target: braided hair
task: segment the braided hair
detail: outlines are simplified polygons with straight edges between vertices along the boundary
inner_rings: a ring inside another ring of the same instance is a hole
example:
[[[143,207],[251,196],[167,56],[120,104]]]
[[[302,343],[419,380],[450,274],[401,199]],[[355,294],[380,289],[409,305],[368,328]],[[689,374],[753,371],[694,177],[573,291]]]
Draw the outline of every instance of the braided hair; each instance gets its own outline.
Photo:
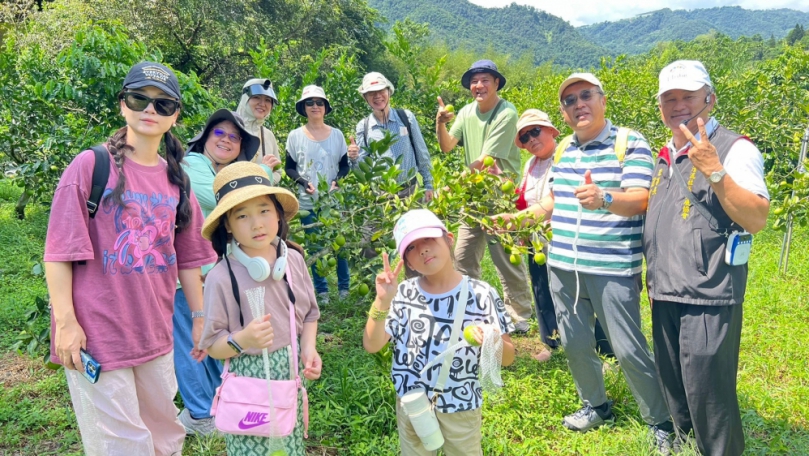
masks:
[[[179,187],[180,194],[175,225],[175,229],[178,233],[190,223],[192,211],[187,191],[189,180],[181,165],[184,154],[182,143],[168,130],[163,137],[163,141],[169,182]],[[122,127],[109,138],[107,145],[108,150],[112,156],[115,165],[118,171],[118,180],[113,191],[105,196],[105,202],[111,202],[125,208],[123,196],[125,191],[126,179],[123,169],[127,151],[134,151],[133,147],[126,143],[128,127]]]

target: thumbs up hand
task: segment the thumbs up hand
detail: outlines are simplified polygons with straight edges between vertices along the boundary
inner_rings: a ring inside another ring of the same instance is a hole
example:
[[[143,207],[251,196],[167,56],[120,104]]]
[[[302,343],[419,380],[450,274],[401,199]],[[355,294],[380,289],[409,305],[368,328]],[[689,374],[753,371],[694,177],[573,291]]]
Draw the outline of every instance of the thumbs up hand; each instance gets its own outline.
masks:
[[[583,184],[574,190],[574,194],[578,199],[583,208],[590,210],[595,210],[601,208],[603,204],[603,193],[599,187],[593,181],[591,171],[587,170],[585,172]]]
[[[454,118],[455,114],[449,110],[448,110],[443,101],[441,97],[437,97],[438,105],[439,106],[436,118],[436,122],[439,124],[445,124],[449,122]]]
[[[359,147],[356,143],[355,138],[352,136],[350,139],[350,144],[347,151],[348,156],[352,161],[356,161],[358,159],[359,155],[360,148]]]

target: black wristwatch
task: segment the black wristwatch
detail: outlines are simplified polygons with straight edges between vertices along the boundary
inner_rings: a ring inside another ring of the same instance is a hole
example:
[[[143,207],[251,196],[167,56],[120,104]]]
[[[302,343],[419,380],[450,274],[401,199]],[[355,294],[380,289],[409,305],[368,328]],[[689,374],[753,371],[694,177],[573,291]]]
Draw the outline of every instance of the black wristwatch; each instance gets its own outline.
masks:
[[[229,334],[227,338],[227,343],[237,354],[241,354],[244,351],[240,345],[233,339],[233,335]]]

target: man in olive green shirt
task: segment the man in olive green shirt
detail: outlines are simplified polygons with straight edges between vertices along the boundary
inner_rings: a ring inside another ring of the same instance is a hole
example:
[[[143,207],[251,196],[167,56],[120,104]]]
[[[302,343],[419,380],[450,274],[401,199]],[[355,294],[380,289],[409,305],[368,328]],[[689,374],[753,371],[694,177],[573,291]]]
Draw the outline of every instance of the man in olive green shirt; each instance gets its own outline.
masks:
[[[457,118],[448,132],[446,125],[456,116],[451,112],[447,111],[440,97],[436,123],[437,135],[441,150],[446,153],[460,143],[464,146],[466,165],[471,169],[482,169],[485,158],[490,156],[495,159],[495,165],[488,171],[498,174],[504,171],[511,173],[517,179],[520,174],[521,162],[520,153],[514,142],[517,132],[518,112],[513,104],[499,97],[498,91],[505,86],[506,80],[491,60],[479,60],[462,77],[462,85],[470,91],[476,101],[463,107],[458,113]],[[495,238],[478,227],[462,225],[459,230],[455,253],[458,270],[462,273],[478,279],[482,276],[480,266],[486,244],[503,286],[505,304],[515,323],[516,332],[525,333],[528,329],[527,320],[531,318],[532,308],[532,296],[524,266],[511,264],[502,245],[488,243]]]

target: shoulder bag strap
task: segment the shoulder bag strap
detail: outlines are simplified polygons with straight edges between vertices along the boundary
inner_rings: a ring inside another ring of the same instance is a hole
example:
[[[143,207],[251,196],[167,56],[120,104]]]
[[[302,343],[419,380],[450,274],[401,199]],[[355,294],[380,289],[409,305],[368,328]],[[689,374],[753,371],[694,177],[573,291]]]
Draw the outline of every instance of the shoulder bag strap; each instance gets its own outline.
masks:
[[[461,338],[461,328],[466,311],[468,299],[468,292],[469,280],[467,276],[463,276],[461,288],[458,300],[455,307],[455,313],[453,326],[449,341],[449,346],[453,345]],[[445,359],[441,367],[439,376],[434,390],[440,394],[443,390],[446,382],[449,376],[451,365],[454,357],[451,353]]]
[[[404,125],[407,131],[410,142],[414,156],[415,161],[417,170],[419,167],[419,162],[417,150],[415,146],[410,123],[405,110],[403,109],[395,109],[401,121]]]
[[[488,130],[493,120],[496,116],[504,100],[500,99],[494,108],[491,115],[487,121],[484,129],[482,141],[481,146],[485,143],[486,137],[487,139]]]
[[[556,149],[554,155],[553,163],[558,164],[562,157],[562,156],[571,143],[573,138],[572,135],[569,135],[564,138],[559,144]]]
[[[290,336],[294,371],[293,376],[297,379],[299,375],[299,367],[298,344],[297,339],[295,305],[294,307],[295,299],[292,290],[292,283],[293,285],[292,276],[289,266],[288,266],[283,278],[288,288],[288,292],[290,299],[288,300],[289,308]]]
[[[674,163],[674,161],[672,161],[673,174],[677,175],[677,180],[680,185],[680,187],[686,197],[690,200],[692,207],[695,207],[698,211],[708,222],[710,227],[716,232],[720,232],[719,226],[715,219],[708,210],[696,197],[688,188],[684,178]]]
[[[369,121],[370,115],[374,114],[370,114],[369,116],[365,117],[364,121],[363,132],[363,138],[365,145],[366,150],[369,146],[369,142],[368,138],[369,134],[368,131],[369,125]]]

